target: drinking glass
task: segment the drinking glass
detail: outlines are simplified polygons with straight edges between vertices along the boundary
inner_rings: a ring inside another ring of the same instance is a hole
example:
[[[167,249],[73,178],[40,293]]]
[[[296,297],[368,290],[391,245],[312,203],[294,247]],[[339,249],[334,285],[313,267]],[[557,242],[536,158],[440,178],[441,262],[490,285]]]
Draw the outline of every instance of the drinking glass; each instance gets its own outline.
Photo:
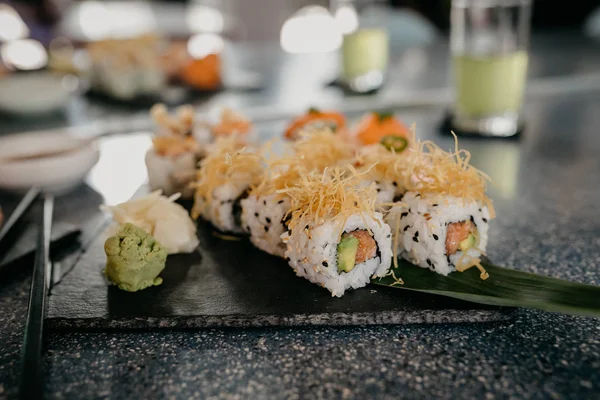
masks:
[[[379,89],[383,84],[388,65],[389,51],[389,41],[387,29],[378,24],[368,24],[360,18],[361,11],[378,3],[374,0],[331,0],[330,5],[334,14],[335,21],[343,36],[343,41],[341,51],[341,79],[347,88],[356,93],[366,93]]]
[[[531,7],[531,0],[453,0],[451,10],[451,35],[450,42],[455,95],[453,107],[452,125],[460,132],[492,136],[512,136],[519,132],[522,124],[521,113],[528,61],[528,49]]]

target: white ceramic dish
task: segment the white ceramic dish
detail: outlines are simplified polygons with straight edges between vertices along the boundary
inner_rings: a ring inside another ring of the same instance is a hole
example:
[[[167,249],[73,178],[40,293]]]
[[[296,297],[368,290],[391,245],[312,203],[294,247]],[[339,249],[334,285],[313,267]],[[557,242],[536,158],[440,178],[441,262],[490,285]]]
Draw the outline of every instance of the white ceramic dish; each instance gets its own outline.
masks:
[[[94,141],[84,140],[65,133],[58,133],[41,132],[35,133],[16,134],[0,137],[0,189],[19,192],[25,191],[34,185],[45,191],[60,193],[67,191],[82,182],[90,170],[97,162],[99,158],[99,150],[97,145]]]
[[[15,74],[0,79],[0,110],[8,113],[25,115],[51,113],[65,107],[70,99],[71,93],[63,83],[61,76],[46,72]]]

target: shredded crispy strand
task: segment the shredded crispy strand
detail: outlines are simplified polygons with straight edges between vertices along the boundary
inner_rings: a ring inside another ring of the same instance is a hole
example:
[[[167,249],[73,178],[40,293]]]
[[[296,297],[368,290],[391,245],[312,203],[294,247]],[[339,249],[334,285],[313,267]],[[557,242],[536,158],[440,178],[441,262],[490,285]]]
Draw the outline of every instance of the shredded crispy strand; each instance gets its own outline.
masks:
[[[480,279],[485,280],[489,279],[489,274],[481,264],[480,260],[478,259],[471,263],[464,265],[459,266],[458,264],[455,269],[459,272],[463,272],[475,267],[480,271]]]
[[[191,185],[195,188],[195,199],[192,214],[193,218],[197,218],[202,212],[204,207],[210,205],[213,200],[213,191],[218,187],[226,183],[255,185],[262,179],[262,175],[264,171],[264,162],[263,158],[259,153],[250,151],[239,141],[235,135],[218,138],[213,149],[209,155],[200,162],[200,167],[197,173],[197,181]]]
[[[454,152],[446,152],[431,141],[425,141],[418,143],[416,147],[410,150],[407,155],[410,159],[403,173],[404,186],[408,190],[426,194],[430,193],[440,195],[453,196],[473,201],[478,201],[486,205],[489,209],[491,218],[496,217],[492,201],[486,194],[487,183],[491,181],[488,175],[468,164],[472,155],[466,150],[458,148],[458,139],[453,133],[455,141]]]
[[[389,270],[387,274],[380,278],[379,277],[380,281],[383,277],[386,277],[391,276],[394,280],[394,281],[390,286],[402,285],[404,284],[404,280],[403,282],[402,278],[396,276],[395,273],[394,269],[398,267],[396,265],[394,268]]]
[[[288,214],[291,218],[288,226],[292,229],[307,224],[319,224],[319,221],[340,216],[346,219],[355,213],[360,213],[364,216],[373,216],[375,208],[376,192],[374,184],[362,189],[358,184],[363,177],[350,166],[348,166],[353,173],[349,174],[342,168],[336,167],[330,170],[326,169],[323,173],[306,171],[294,185],[276,191],[290,197],[291,205]]]
[[[337,135],[332,132],[330,128],[324,128],[319,130],[301,134],[301,139],[293,143],[286,154],[278,158],[271,158],[263,181],[253,190],[252,194],[261,195],[268,195],[292,186],[308,172],[314,171],[321,172],[327,168],[334,167],[345,162],[350,162],[354,154],[354,148]]]

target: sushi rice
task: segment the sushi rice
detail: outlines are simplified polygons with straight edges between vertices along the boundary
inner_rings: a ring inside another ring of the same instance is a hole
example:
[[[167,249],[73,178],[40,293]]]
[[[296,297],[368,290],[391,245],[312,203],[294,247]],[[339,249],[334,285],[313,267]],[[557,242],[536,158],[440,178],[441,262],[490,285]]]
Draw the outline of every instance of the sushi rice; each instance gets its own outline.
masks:
[[[384,223],[382,214],[365,215],[358,213],[346,218],[338,217],[316,226],[309,224],[304,227],[299,227],[283,234],[282,238],[286,245],[285,255],[296,274],[328,289],[334,296],[341,297],[346,290],[364,287],[369,283],[372,276],[379,277],[385,276],[391,264],[392,254],[392,243],[390,227]],[[351,232],[356,230],[365,230],[370,231],[377,245],[377,253],[375,257],[358,264],[349,272],[338,272],[338,246],[342,232]]]
[[[214,189],[212,193],[212,201],[208,202],[203,198],[197,201],[197,207],[201,210],[203,219],[211,222],[215,228],[223,232],[239,234],[243,234],[241,219],[241,201],[248,195],[249,185],[244,183],[226,183]]]
[[[241,201],[242,209],[242,225],[245,232],[250,235],[250,241],[258,248],[270,254],[284,258],[286,247],[281,238],[281,235],[287,232],[287,226],[285,222],[285,217],[290,205],[289,199],[285,196],[275,194],[270,195],[251,195]]]
[[[402,199],[402,205],[394,206],[386,217],[386,221],[391,227],[392,232],[396,232],[397,236],[394,241],[398,246],[396,250],[399,256],[418,266],[429,269],[443,275],[447,275],[453,271],[475,265],[485,252],[488,240],[488,222],[490,218],[490,213],[486,205],[476,201],[470,201],[452,196],[432,195],[421,195],[415,192],[407,192]],[[464,252],[459,250],[454,254],[447,256],[446,244],[448,225],[464,221],[472,221],[477,230],[475,246]]]

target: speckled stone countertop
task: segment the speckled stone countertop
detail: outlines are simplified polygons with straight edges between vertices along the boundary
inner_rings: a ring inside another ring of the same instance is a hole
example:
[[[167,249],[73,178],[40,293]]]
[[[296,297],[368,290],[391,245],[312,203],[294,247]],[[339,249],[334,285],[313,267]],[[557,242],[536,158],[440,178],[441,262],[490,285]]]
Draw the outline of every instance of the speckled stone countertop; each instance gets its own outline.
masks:
[[[49,398],[392,398],[597,398],[600,394],[600,320],[519,309],[509,322],[483,324],[286,328],[183,331],[48,333],[45,344],[46,392]],[[584,91],[572,95],[530,98],[526,109],[527,130],[520,141],[462,140],[460,144],[473,152],[473,163],[490,174],[496,183],[490,192],[495,201],[498,218],[491,224],[489,255],[497,264],[586,283],[600,285],[600,92]],[[19,376],[19,359],[28,293],[30,269],[25,265],[0,285],[0,398],[15,396]],[[416,121],[420,134],[448,148],[453,139],[435,133],[443,108],[400,111],[406,121]],[[59,208],[57,214],[74,217]]]

